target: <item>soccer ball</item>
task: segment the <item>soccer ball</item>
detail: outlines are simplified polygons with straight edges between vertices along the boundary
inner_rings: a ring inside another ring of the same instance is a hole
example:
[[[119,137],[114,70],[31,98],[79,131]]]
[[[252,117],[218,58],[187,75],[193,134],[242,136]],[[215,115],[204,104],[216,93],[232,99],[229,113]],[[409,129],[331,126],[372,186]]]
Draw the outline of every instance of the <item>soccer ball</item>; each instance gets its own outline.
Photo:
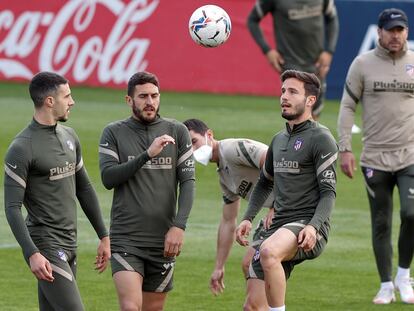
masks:
[[[189,22],[189,31],[192,39],[198,44],[205,47],[216,47],[226,42],[230,35],[231,29],[231,21],[229,16],[221,7],[214,5],[205,5],[195,10],[191,16]]]

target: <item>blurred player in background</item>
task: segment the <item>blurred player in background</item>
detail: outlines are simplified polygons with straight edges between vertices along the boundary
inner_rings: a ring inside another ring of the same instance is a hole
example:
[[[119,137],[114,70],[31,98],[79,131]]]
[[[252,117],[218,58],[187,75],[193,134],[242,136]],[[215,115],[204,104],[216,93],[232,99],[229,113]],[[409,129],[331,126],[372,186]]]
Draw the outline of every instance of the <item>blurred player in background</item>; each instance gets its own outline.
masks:
[[[175,258],[181,252],[187,220],[193,203],[195,178],[194,162],[190,135],[186,127],[176,120],[163,118],[158,114],[160,103],[159,81],[155,75],[147,72],[138,72],[129,79],[126,101],[133,114],[129,118],[111,123],[103,131],[99,147],[100,166],[102,182],[107,189],[114,189],[110,230],[112,255],[111,260],[113,277],[119,300],[121,310],[145,310],[149,311],[162,310],[168,293],[172,289]],[[178,210],[175,209],[178,201]]]
[[[224,285],[225,263],[228,257],[233,243],[235,239],[235,231],[237,224],[237,217],[240,207],[240,198],[249,200],[252,191],[257,181],[266,156],[267,148],[265,144],[253,140],[237,138],[218,140],[214,139],[213,131],[203,121],[196,119],[189,119],[184,122],[190,133],[192,141],[195,159],[202,164],[206,165],[210,162],[217,163],[217,172],[219,176],[219,180],[223,195],[223,211],[218,231],[216,260],[215,267],[210,280],[210,289],[216,295],[220,293],[224,290]],[[253,243],[248,249],[242,263],[242,269],[245,276],[248,277],[248,270],[254,251],[253,246],[261,241],[263,233],[270,225],[274,214],[273,201],[273,196],[270,196],[262,206],[269,208],[267,215],[259,224],[253,239]]]
[[[321,94],[312,109],[313,118],[317,120],[323,108],[323,100],[326,89],[325,79],[329,71],[333,55],[335,51],[339,30],[339,23],[335,5],[333,0],[257,0],[248,17],[247,24],[253,38],[267,58],[271,66],[280,73],[288,69],[299,70],[316,74],[322,83]],[[274,37],[277,50],[270,47],[265,38],[260,27],[261,21],[269,12],[272,16]]]
[[[414,252],[414,99],[413,95],[414,83],[414,52],[408,50],[407,42],[408,34],[408,22],[407,15],[399,9],[386,9],[378,16],[378,33],[379,39],[374,49],[355,58],[348,71],[338,119],[340,158],[341,168],[345,175],[352,178],[356,169],[356,163],[351,144],[351,129],[354,119],[357,103],[361,101],[363,125],[363,149],[360,160],[371,211],[372,242],[381,284],[380,289],[372,301],[376,304],[388,304],[395,301],[394,289],[399,290],[403,302],[414,304],[414,293],[410,281],[410,268]],[[395,186],[398,187],[401,207],[400,212],[401,223],[398,244],[398,268],[394,283],[392,279],[392,261],[393,257],[392,234],[393,193]]]
[[[40,72],[32,78],[29,88],[30,95],[34,103],[35,110],[32,122],[14,138],[8,149],[5,160],[4,195],[6,216],[15,237],[22,249],[25,258],[32,272],[38,280],[39,311],[60,310],[82,311],[84,308],[76,281],[77,239],[77,199],[100,239],[96,260],[96,268],[100,273],[105,269],[110,256],[110,243],[97,198],[83,163],[79,139],[73,129],[58,123],[66,121],[74,104],[68,82],[64,77],[50,72]],[[26,207],[28,214],[25,223],[21,210],[22,203]]]

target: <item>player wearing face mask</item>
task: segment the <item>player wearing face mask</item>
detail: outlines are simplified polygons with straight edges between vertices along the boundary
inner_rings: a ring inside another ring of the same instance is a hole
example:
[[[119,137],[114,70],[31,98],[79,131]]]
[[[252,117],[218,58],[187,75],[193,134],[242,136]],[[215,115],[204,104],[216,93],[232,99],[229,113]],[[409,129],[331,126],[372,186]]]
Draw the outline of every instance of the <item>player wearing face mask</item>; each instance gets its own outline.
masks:
[[[194,159],[205,166],[210,162],[217,163],[217,171],[222,192],[223,198],[223,213],[218,230],[217,245],[216,263],[210,279],[210,290],[216,295],[224,290],[224,280],[225,264],[233,244],[238,212],[240,208],[240,204],[241,198],[248,200],[260,173],[260,169],[263,165],[268,147],[264,144],[256,141],[242,138],[234,138],[219,140],[214,139],[213,132],[203,121],[196,119],[190,119],[183,122],[189,130],[192,142]],[[242,268],[245,276],[247,275],[248,269],[254,250],[253,246],[259,241],[266,230],[270,226],[273,216],[273,195],[262,205],[269,208],[267,215],[260,223],[253,238],[252,247],[249,247],[242,262]]]
[[[213,147],[208,144],[208,141],[207,134],[205,134],[205,144],[196,149],[193,154],[196,161],[206,166],[212,158],[213,151]]]

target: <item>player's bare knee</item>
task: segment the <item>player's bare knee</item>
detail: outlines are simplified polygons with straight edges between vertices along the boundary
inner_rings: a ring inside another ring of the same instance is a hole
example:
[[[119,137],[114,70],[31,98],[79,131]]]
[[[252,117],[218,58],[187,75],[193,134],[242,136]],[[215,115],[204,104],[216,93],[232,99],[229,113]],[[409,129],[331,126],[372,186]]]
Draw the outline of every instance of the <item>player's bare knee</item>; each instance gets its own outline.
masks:
[[[258,305],[248,297],[247,298],[243,306],[243,311],[259,311],[260,309]]]
[[[131,301],[122,301],[120,307],[121,311],[140,311],[142,310],[142,306],[139,304],[135,302]]]
[[[278,259],[277,253],[272,248],[265,246],[264,247],[260,249],[260,261],[262,266],[264,270],[269,269],[276,264],[280,263],[281,261],[279,257]]]

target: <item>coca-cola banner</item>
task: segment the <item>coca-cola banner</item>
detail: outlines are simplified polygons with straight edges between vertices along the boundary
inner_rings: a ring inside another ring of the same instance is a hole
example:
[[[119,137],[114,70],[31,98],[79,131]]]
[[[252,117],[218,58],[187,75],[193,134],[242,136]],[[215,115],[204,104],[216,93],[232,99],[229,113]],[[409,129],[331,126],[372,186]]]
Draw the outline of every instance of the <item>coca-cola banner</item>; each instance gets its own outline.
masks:
[[[192,0],[124,0],[44,0],[12,1],[0,0],[0,80],[28,80],[39,71],[52,71],[62,74],[70,80],[71,85],[85,85],[124,88],[130,76],[137,71],[146,70],[159,75],[162,90],[185,91],[202,91],[213,92],[270,95],[278,94],[280,86],[278,74],[272,70],[249,34],[246,25],[246,18],[253,5],[255,0],[218,0],[213,2],[226,10],[232,20],[232,30],[229,40],[222,46],[215,48],[205,48],[197,45],[191,40],[188,29],[188,20],[194,10],[207,2]],[[271,36],[270,20],[264,22],[266,36]]]

